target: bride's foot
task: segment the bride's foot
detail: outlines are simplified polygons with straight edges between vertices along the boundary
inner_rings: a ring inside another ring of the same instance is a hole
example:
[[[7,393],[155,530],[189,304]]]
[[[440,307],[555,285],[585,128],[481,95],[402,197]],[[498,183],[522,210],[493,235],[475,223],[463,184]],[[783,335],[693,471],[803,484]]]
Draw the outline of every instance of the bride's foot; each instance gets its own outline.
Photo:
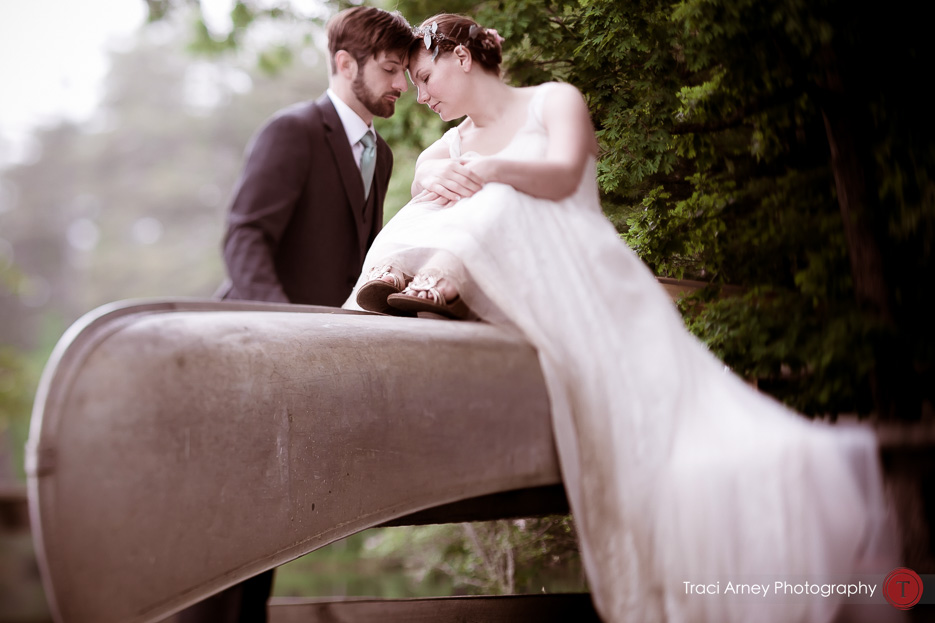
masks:
[[[443,277],[431,274],[419,273],[412,280],[406,288],[399,293],[391,294],[386,301],[395,309],[420,315],[424,313],[432,314],[454,319],[464,319],[468,317],[470,311],[450,282]]]
[[[356,298],[358,305],[365,310],[379,313],[399,315],[398,311],[389,305],[387,300],[389,296],[401,292],[405,286],[407,281],[405,274],[389,265],[383,265],[372,269],[368,274],[368,281],[359,288]]]

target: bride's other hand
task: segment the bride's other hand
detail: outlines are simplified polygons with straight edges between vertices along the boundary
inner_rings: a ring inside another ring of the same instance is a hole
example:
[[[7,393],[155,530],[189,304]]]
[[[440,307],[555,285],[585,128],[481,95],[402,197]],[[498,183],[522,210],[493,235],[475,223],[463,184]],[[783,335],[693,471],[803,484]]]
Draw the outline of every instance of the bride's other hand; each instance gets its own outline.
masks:
[[[492,181],[497,168],[501,165],[501,161],[495,158],[487,157],[480,157],[461,161],[462,165],[479,181],[481,186]]]
[[[448,158],[426,160],[417,166],[414,177],[413,190],[431,191],[450,202],[454,202],[471,196],[483,187],[483,180],[466,161]]]
[[[434,203],[444,207],[451,205],[457,202],[441,196],[437,193],[427,190],[423,190],[413,197],[413,202],[423,202]]]

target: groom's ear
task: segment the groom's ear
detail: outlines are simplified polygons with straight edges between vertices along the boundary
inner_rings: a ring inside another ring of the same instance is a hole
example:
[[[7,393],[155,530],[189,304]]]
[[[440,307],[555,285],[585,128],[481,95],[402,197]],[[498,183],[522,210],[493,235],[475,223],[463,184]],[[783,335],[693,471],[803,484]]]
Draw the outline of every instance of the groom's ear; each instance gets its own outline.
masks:
[[[338,50],[335,54],[334,63],[336,68],[336,72],[346,79],[352,81],[356,76],[358,69],[358,65],[356,60],[351,54],[344,50]]]

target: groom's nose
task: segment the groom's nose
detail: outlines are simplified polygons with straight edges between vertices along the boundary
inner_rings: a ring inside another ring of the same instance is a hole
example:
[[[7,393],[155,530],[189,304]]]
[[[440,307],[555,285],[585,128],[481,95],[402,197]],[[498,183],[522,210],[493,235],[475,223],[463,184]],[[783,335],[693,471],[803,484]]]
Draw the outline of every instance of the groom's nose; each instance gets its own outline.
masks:
[[[406,78],[405,73],[401,71],[395,74],[392,85],[393,88],[401,93],[408,90],[408,82]]]

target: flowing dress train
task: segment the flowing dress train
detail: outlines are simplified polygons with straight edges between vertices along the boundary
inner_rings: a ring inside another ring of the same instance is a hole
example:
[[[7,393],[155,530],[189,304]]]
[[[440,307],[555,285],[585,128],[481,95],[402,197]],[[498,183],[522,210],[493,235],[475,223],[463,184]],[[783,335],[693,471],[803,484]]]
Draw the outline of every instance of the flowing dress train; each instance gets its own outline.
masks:
[[[374,241],[359,281],[344,307],[356,308],[356,293],[371,268],[387,263],[411,275],[427,264],[442,268],[472,309],[486,321],[520,332],[537,350],[548,390],[563,477],[577,526],[586,573],[598,611],[606,621],[634,622],[829,621],[836,611],[837,599],[740,599],[696,595],[687,584],[743,583],[803,580],[815,582],[890,562],[891,543],[879,539],[887,520],[875,436],[863,426],[834,427],[809,421],[756,391],[729,372],[687,329],[667,294],[601,212],[593,157],[575,193],[559,202],[535,198],[502,184],[488,184],[473,196],[448,207],[414,201],[402,208]],[[535,87],[526,122],[497,157],[521,160],[543,158],[549,140],[540,113],[551,84]],[[445,134],[451,157],[480,157],[462,152],[457,127]]]

